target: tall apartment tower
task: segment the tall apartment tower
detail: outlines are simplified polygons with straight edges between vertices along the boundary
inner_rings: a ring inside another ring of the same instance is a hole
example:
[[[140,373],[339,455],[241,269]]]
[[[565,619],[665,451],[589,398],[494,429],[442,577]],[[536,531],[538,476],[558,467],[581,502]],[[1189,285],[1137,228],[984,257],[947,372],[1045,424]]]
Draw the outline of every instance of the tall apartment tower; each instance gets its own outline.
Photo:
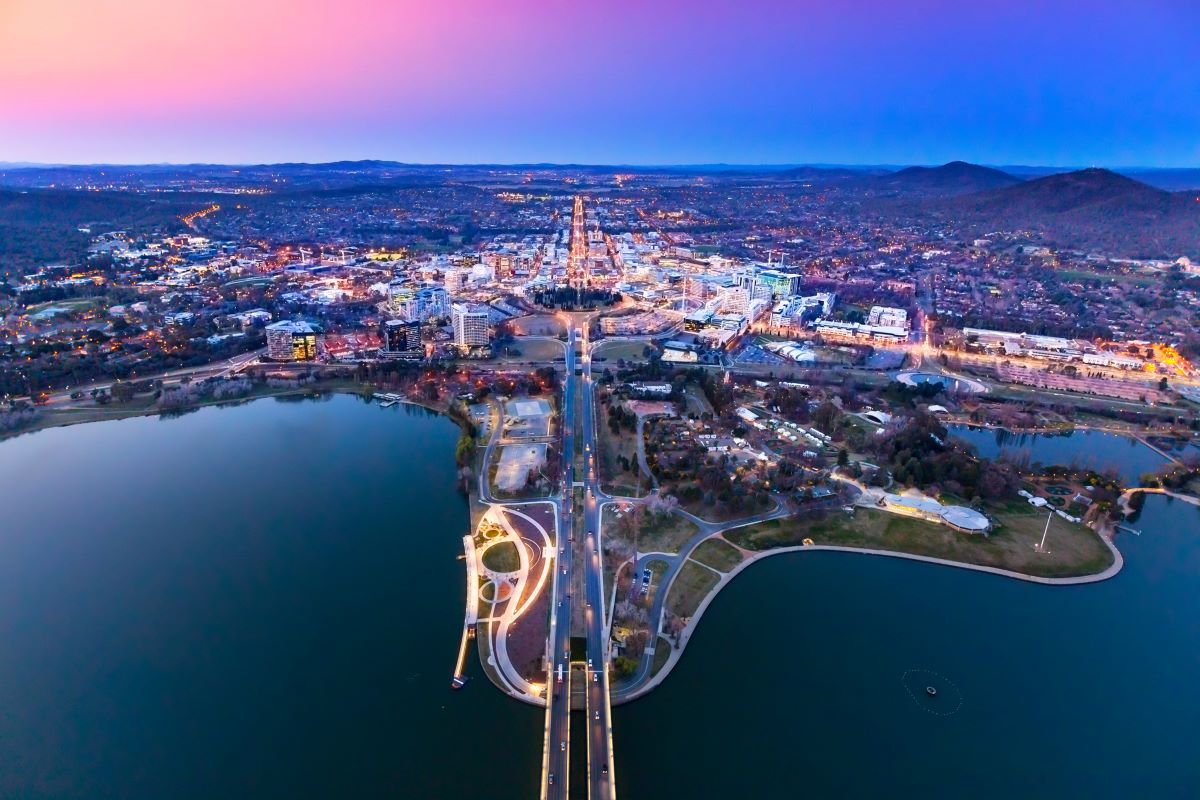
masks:
[[[451,312],[454,335],[454,344],[461,348],[484,346],[489,345],[489,316],[486,308],[465,303],[454,303]]]

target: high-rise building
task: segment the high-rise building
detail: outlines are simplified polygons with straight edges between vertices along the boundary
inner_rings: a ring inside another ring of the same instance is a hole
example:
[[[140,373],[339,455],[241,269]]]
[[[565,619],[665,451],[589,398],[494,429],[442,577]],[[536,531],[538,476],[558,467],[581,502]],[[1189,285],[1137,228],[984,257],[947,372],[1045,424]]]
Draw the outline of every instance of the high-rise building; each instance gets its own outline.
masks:
[[[775,269],[765,269],[759,266],[752,265],[735,273],[735,281],[738,286],[747,290],[751,299],[758,298],[777,298],[787,297],[797,294],[799,290],[801,277],[799,274],[783,272]]]
[[[462,303],[455,303],[452,307],[451,315],[454,333],[454,344],[462,348],[485,346],[489,344],[489,316],[486,308],[472,304]]]
[[[428,286],[417,290],[416,297],[418,309],[421,321],[426,321],[430,319],[449,316],[450,307],[448,295],[446,289],[438,286]]]
[[[398,317],[405,319],[419,319],[419,305],[414,288],[402,282],[394,282],[388,285],[387,293],[389,310]]]
[[[461,291],[466,285],[469,275],[469,271],[458,267],[452,267],[445,270],[445,290],[450,293]]]
[[[398,319],[384,321],[381,327],[382,346],[379,354],[384,357],[403,358],[418,358],[424,354],[421,338],[420,322]]]
[[[316,359],[319,352],[320,338],[317,330],[307,322],[296,320],[282,320],[266,326],[267,354],[270,359],[276,361],[307,361]]]

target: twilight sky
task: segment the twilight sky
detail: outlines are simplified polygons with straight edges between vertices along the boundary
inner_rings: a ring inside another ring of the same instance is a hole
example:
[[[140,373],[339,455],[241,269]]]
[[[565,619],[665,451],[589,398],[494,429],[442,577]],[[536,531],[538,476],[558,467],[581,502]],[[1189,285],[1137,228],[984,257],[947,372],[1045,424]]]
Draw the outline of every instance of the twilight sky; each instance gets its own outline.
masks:
[[[322,161],[369,157],[414,162],[761,163],[938,163],[957,158],[992,164],[1199,166],[1200,153],[1200,2],[1193,0],[596,0],[104,0],[0,0],[0,161],[93,163]]]

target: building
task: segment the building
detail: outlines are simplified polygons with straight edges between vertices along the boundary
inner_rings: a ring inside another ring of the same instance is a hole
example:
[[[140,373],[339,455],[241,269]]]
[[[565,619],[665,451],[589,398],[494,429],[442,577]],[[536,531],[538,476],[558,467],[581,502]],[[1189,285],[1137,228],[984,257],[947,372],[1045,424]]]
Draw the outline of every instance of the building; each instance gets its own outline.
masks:
[[[863,342],[902,343],[907,341],[909,334],[908,328],[883,326],[827,320],[819,320],[814,325],[815,331],[825,339],[834,341]]]
[[[417,290],[416,295],[417,307],[421,321],[437,318],[443,318],[449,316],[450,306],[447,290],[439,286],[427,286]]]
[[[734,278],[737,286],[747,291],[751,299],[758,298],[779,298],[793,296],[799,292],[801,278],[799,274],[783,272],[776,269],[765,269],[760,266],[751,266],[735,273]]]
[[[946,506],[930,498],[914,495],[899,495],[885,492],[878,504],[893,513],[920,518],[928,521],[947,525],[962,532],[974,534],[985,534],[991,529],[991,522],[985,515],[964,506]]]
[[[908,317],[907,310],[899,308],[880,306],[873,306],[870,310],[867,320],[867,325],[881,327],[908,328]]]
[[[479,347],[487,346],[489,342],[489,314],[486,307],[464,303],[456,303],[452,305],[451,313],[454,335],[454,344],[460,348]]]
[[[319,350],[319,335],[316,329],[307,322],[295,320],[283,320],[266,326],[267,352],[269,359],[276,361],[310,361],[317,358]]]
[[[380,349],[380,356],[387,358],[420,358],[424,353],[421,338],[420,323],[414,320],[393,319],[385,321],[381,326],[381,338],[383,343]]]
[[[836,299],[836,293],[819,293],[811,296],[801,297],[793,297],[782,299],[775,303],[771,311],[770,322],[771,326],[776,328],[785,326],[800,327],[818,315],[827,315],[832,312]]]
[[[466,286],[469,275],[469,271],[461,268],[453,267],[445,270],[445,291],[451,293],[459,292]]]
[[[390,312],[403,319],[410,320],[419,319],[418,303],[414,289],[406,283],[401,281],[394,281],[387,286],[387,305]]]

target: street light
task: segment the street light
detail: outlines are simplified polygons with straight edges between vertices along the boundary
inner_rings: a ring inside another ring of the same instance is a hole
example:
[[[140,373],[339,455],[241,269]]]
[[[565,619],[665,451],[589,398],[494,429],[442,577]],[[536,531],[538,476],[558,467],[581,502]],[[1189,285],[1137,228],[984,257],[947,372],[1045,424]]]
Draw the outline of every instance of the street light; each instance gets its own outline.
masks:
[[[1048,552],[1045,548],[1046,539],[1050,522],[1053,516],[1053,510],[1048,515],[1045,528],[1040,543],[1034,547],[1035,551],[1042,554],[1048,554]]]

